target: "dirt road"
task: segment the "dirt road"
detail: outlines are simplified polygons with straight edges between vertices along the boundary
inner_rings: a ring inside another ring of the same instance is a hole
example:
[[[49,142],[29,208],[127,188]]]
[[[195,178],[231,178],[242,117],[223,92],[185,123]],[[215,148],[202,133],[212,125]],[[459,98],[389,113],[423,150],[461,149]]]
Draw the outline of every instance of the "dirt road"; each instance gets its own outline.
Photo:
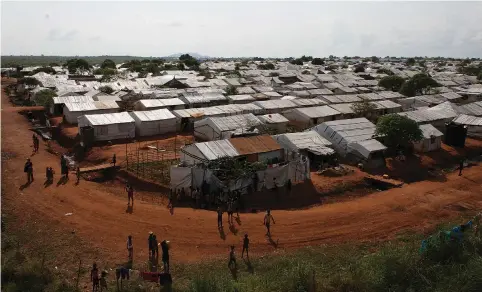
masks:
[[[2,162],[2,210],[6,208],[20,217],[19,224],[25,224],[33,220],[42,229],[33,237],[40,241],[31,244],[52,244],[58,247],[58,254],[64,254],[70,251],[94,250],[91,256],[105,263],[121,262],[126,259],[126,238],[130,234],[134,237],[135,258],[144,261],[147,257],[147,236],[149,231],[154,231],[160,239],[169,239],[173,245],[171,259],[172,263],[196,261],[203,258],[227,255],[230,243],[240,246],[244,232],[250,235],[253,255],[273,252],[277,248],[288,249],[325,243],[338,243],[350,241],[377,241],[394,237],[398,232],[411,230],[421,232],[433,227],[439,222],[459,215],[461,211],[482,209],[482,168],[478,166],[465,170],[464,175],[450,174],[445,182],[420,182],[378,193],[346,202],[326,205],[297,211],[277,211],[273,213],[276,224],[272,226],[273,242],[267,240],[262,222],[264,214],[241,214],[240,223],[235,225],[237,236],[230,230],[225,218],[224,240],[216,226],[216,213],[207,211],[177,208],[172,216],[164,206],[136,200],[132,213],[126,211],[127,197],[120,186],[83,181],[76,186],[73,173],[69,182],[57,185],[59,177],[59,158],[47,152],[41,142],[40,153],[32,156],[35,181],[29,186],[22,188],[27,179],[23,170],[24,160],[32,154],[32,133],[28,130],[29,124],[9,103],[2,93],[2,158],[9,157]],[[57,172],[54,184],[44,188],[46,166],[53,166]],[[77,243],[67,241],[62,237],[70,236],[70,230],[75,232]]]

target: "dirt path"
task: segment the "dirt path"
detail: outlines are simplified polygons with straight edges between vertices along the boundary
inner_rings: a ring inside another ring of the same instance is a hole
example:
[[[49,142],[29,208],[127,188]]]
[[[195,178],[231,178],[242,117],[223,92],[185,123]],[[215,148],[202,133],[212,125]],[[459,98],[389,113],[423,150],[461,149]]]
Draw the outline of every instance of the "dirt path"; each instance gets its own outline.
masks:
[[[173,263],[196,261],[202,258],[227,256],[229,244],[240,245],[244,233],[250,233],[253,255],[274,252],[276,242],[279,248],[290,249],[311,245],[352,241],[376,241],[391,238],[401,231],[412,230],[422,232],[436,225],[439,221],[459,215],[461,211],[482,209],[482,168],[478,166],[466,169],[461,177],[456,174],[449,174],[446,182],[424,182],[407,185],[401,188],[381,192],[346,202],[326,205],[298,211],[277,211],[273,213],[276,223],[273,227],[273,244],[266,239],[263,224],[263,214],[242,214],[240,224],[236,224],[237,236],[231,232],[225,219],[225,240],[221,239],[216,226],[216,213],[207,211],[177,208],[172,216],[164,206],[136,200],[132,214],[126,211],[127,198],[118,195],[124,191],[120,187],[84,181],[76,186],[73,174],[69,183],[56,185],[59,175],[59,158],[45,151],[45,146],[41,142],[40,153],[31,157],[34,165],[34,183],[21,190],[26,178],[23,169],[24,160],[32,153],[31,138],[28,122],[7,101],[2,95],[2,153],[9,153],[9,159],[2,162],[3,190],[2,207],[22,217],[23,223],[33,219],[38,224],[50,225],[37,235],[50,243],[58,241],[62,251],[89,249],[96,250],[104,263],[120,262],[126,259],[125,240],[129,234],[133,235],[137,262],[147,258],[147,236],[149,231],[154,231],[160,239],[169,239],[173,246],[171,258]],[[80,245],[65,245],[58,235],[60,231],[74,230]],[[55,183],[47,187],[43,186],[46,166],[54,166],[57,172]],[[71,216],[64,215],[73,212]]]

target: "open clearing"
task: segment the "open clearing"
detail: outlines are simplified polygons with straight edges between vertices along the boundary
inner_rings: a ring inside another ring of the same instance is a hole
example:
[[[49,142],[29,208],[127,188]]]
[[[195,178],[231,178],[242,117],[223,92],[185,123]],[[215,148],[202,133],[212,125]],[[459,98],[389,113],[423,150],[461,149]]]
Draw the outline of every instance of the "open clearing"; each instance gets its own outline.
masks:
[[[176,208],[172,216],[165,206],[165,198],[151,192],[137,192],[133,211],[126,210],[127,199],[121,183],[96,183],[83,180],[76,186],[73,173],[68,183],[57,185],[58,172],[53,185],[44,188],[45,168],[50,165],[58,168],[59,158],[45,150],[45,145],[41,143],[40,152],[32,157],[35,181],[30,186],[23,188],[26,179],[23,169],[24,160],[32,154],[31,137],[28,121],[17,112],[25,108],[14,108],[2,93],[2,212],[15,218],[14,227],[25,230],[32,243],[26,249],[38,250],[40,246],[50,249],[48,263],[72,272],[78,263],[74,258],[79,256],[85,264],[95,260],[103,265],[118,263],[126,259],[125,241],[128,234],[133,234],[135,249],[135,259],[137,263],[147,260],[147,233],[152,230],[162,239],[169,239],[173,245],[171,261],[174,266],[178,262],[192,262],[204,259],[226,256],[230,244],[239,245],[245,232],[250,234],[253,256],[274,252],[278,249],[294,249],[310,245],[387,240],[402,232],[427,232],[439,222],[458,216],[463,211],[473,211],[482,208],[482,170],[480,166],[468,168],[460,178],[455,172],[448,175],[445,182],[431,181],[419,182],[343,202],[322,205],[307,209],[287,211],[278,210],[273,213],[276,223],[273,227],[273,242],[267,241],[262,223],[264,213],[241,213],[240,222],[235,225],[237,230],[230,230],[226,221],[223,240],[217,229],[215,212],[185,208]]]

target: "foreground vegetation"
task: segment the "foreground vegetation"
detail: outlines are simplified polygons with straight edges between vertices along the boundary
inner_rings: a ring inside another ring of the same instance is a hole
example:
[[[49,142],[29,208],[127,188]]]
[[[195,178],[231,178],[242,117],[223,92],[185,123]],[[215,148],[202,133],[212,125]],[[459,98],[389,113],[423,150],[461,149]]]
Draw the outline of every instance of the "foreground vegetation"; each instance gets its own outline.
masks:
[[[175,265],[173,271],[175,281],[172,291],[200,292],[235,291],[278,291],[282,292],[323,291],[454,291],[462,292],[482,291],[482,237],[474,235],[470,229],[461,243],[449,240],[431,247],[422,255],[420,251],[420,243],[423,237],[419,235],[408,235],[402,236],[393,241],[379,245],[342,245],[335,247],[326,247],[306,248],[294,253],[281,253],[259,258],[252,258],[250,263],[242,260],[238,251],[238,268],[235,274],[227,269],[227,259],[192,265]],[[42,267],[42,260],[31,260],[23,254],[13,236],[3,233],[2,240],[2,291],[78,291],[73,286],[59,280],[59,276],[47,268]],[[156,284],[132,279],[124,283],[124,291],[159,291]],[[109,291],[116,291],[113,272],[110,277]],[[450,230],[451,225],[447,225],[443,230]],[[161,291],[169,291],[164,287]]]

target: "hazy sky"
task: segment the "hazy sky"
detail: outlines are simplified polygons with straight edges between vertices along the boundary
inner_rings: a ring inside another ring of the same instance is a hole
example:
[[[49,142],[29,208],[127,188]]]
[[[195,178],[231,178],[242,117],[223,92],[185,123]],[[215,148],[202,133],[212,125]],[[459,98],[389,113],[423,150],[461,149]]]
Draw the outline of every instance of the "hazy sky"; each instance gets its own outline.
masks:
[[[183,52],[197,52],[204,55],[219,57],[240,56],[287,57],[305,54],[314,56],[343,55],[354,56],[435,56],[482,57],[482,2],[98,2],[1,2],[1,55],[118,55],[163,56]]]

